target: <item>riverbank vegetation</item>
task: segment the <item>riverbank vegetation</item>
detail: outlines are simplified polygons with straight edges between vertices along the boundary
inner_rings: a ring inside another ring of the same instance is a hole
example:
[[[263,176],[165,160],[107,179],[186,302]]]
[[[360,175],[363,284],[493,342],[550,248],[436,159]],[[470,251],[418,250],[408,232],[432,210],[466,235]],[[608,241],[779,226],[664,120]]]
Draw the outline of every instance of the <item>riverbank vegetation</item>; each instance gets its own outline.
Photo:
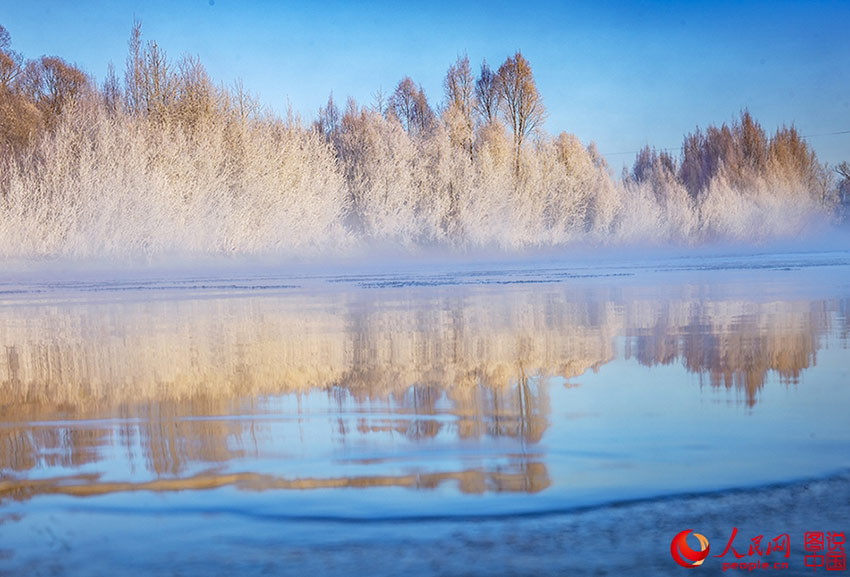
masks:
[[[507,57],[499,67],[474,67],[464,55],[447,69],[441,103],[435,106],[412,78],[402,78],[393,92],[368,104],[330,99],[310,121],[270,112],[240,84],[216,85],[197,57],[170,58],[157,43],[144,40],[139,22],[133,26],[123,74],[110,67],[102,84],[72,64],[53,56],[27,60],[13,50],[8,32],[0,26],[0,257],[114,257],[176,253],[235,254],[334,252],[379,244],[515,250],[572,244],[695,243],[718,240],[756,240],[800,236],[840,220],[850,175],[824,166],[792,125],[768,133],[746,109],[732,123],[698,129],[685,136],[680,155],[646,147],[637,154],[632,169],[616,176],[592,142],[586,145],[569,133],[546,134],[546,103],[537,89],[531,65],[520,51]]]

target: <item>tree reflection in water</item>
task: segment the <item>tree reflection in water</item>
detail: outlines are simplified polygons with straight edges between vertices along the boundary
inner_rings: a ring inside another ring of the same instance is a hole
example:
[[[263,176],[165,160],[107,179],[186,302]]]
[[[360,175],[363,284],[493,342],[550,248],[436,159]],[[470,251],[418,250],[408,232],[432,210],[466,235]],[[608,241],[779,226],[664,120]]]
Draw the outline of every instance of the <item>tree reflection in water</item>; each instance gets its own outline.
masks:
[[[548,288],[544,290],[476,290],[411,293],[403,291],[264,295],[98,303],[20,304],[0,309],[0,471],[0,496],[23,498],[42,493],[99,494],[116,491],[212,488],[224,485],[286,489],[393,486],[427,489],[452,481],[463,492],[511,491],[538,492],[551,484],[542,453],[535,449],[547,430],[551,413],[548,389],[551,378],[572,379],[617,357],[617,337],[625,337],[622,355],[645,365],[682,363],[687,370],[705,377],[712,386],[743,390],[746,404],[754,407],[768,375],[774,371],[784,383],[796,383],[802,371],[814,365],[823,340],[831,329],[847,336],[847,300],[760,303],[741,300],[704,300],[685,293],[654,298],[642,290]],[[423,450],[438,442],[454,447],[505,439],[495,458],[440,461],[429,469],[418,462],[391,463],[400,443]],[[380,456],[352,458],[338,474],[301,472],[302,456],[317,448],[334,464],[350,445],[380,449]],[[116,460],[119,453],[131,470],[142,460],[144,472],[131,479],[111,480],[79,469]],[[250,459],[267,459],[280,464],[274,471],[244,471]],[[50,469],[51,475],[30,478],[29,472]]]

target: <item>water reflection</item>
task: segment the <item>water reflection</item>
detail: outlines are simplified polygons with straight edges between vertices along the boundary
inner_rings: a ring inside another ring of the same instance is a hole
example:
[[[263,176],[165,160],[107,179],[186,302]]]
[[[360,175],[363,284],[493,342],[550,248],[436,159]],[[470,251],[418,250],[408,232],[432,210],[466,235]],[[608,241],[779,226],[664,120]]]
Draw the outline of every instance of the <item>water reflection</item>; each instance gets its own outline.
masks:
[[[541,492],[551,481],[539,444],[550,424],[549,381],[554,377],[572,379],[617,357],[619,336],[624,338],[621,354],[644,365],[680,363],[715,386],[743,391],[746,404],[755,406],[768,375],[775,371],[783,382],[796,383],[803,371],[815,364],[818,350],[835,322],[846,336],[847,300],[757,302],[696,297],[687,290],[662,297],[641,290],[549,288],[544,290],[391,292],[377,294],[372,291],[88,303],[18,304],[0,309],[0,498],[27,498],[35,494],[95,495],[118,491],[202,489],[230,485],[251,489],[320,489],[350,487],[403,487],[425,489],[451,483],[463,492]],[[439,458],[428,459],[429,446],[439,449]]]
[[[783,384],[798,384],[802,371],[815,365],[817,353],[834,320],[840,325],[846,326],[846,316],[837,316],[848,301],[785,302],[758,305],[751,303],[720,302],[644,304],[641,313],[627,320],[625,331],[626,337],[625,358],[634,358],[644,366],[665,365],[682,362],[688,370],[705,378],[711,386],[743,390],[748,406],[754,406],[769,374],[775,372]]]

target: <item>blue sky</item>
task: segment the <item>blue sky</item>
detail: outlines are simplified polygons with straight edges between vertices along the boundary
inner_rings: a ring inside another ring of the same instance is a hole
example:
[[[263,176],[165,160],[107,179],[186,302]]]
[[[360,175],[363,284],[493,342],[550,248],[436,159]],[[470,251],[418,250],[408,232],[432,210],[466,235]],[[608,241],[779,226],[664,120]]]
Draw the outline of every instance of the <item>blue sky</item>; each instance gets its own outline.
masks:
[[[198,55],[216,81],[242,79],[246,87],[280,112],[289,104],[305,119],[310,119],[332,90],[340,103],[349,95],[367,104],[379,88],[388,94],[405,74],[422,84],[433,105],[442,99],[442,76],[459,54],[467,53],[476,72],[484,57],[495,68],[518,48],[529,59],[549,114],[545,127],[552,135],[567,130],[586,143],[594,140],[616,170],[634,156],[614,154],[635,151],[645,144],[679,149],[684,134],[699,126],[730,121],[746,106],[770,132],[783,123],[794,123],[814,147],[821,160],[833,164],[850,158],[850,134],[825,135],[850,130],[850,1],[679,2],[457,2],[452,5],[379,1],[361,5],[343,2],[258,2],[227,0],[194,0],[119,2],[15,2],[4,0],[0,20],[12,36],[13,48],[30,58],[45,54],[62,56],[102,80],[109,60],[122,72],[133,16],[142,19],[144,38],[157,41],[174,60],[183,52]]]

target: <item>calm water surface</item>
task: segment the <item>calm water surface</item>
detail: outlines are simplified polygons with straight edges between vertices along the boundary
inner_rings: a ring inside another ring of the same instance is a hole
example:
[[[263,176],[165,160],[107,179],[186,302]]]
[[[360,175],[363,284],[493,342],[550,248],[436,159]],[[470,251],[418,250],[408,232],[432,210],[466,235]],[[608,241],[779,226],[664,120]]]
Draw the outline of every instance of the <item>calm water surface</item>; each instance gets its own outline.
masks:
[[[706,535],[719,555],[736,526],[739,552],[757,535],[791,534],[790,574],[803,574],[803,531],[850,531],[850,322],[850,255],[833,254],[681,259],[603,266],[552,264],[453,267],[394,273],[219,275],[159,280],[28,280],[10,275],[0,283],[0,574],[20,575],[436,574],[680,574],[669,553],[672,535],[691,527]],[[719,572],[721,559],[709,559],[701,570]]]

